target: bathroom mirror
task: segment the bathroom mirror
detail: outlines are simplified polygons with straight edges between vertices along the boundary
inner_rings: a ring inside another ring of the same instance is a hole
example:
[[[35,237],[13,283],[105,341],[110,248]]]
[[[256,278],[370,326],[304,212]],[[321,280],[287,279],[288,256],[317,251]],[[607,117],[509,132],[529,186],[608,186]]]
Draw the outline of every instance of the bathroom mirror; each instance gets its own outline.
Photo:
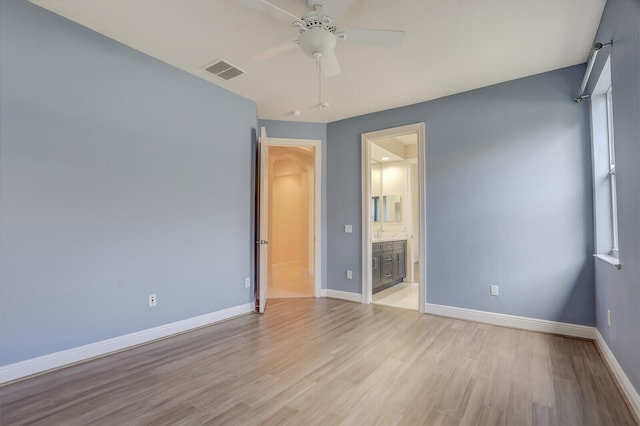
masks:
[[[383,222],[402,222],[402,204],[400,195],[390,195],[388,196],[383,196]]]
[[[380,197],[378,196],[373,196],[372,198],[371,207],[372,221],[375,222],[380,222],[381,220],[381,208]]]

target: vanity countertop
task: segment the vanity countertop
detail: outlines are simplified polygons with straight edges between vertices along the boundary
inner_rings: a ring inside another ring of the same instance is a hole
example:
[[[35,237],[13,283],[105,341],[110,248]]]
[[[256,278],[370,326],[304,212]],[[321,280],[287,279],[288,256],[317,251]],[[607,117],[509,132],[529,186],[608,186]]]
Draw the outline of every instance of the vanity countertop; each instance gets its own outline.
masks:
[[[382,232],[382,235],[377,235],[373,232],[372,239],[372,243],[378,243],[396,241],[402,241],[407,240],[407,235],[403,232],[391,233],[393,232]]]

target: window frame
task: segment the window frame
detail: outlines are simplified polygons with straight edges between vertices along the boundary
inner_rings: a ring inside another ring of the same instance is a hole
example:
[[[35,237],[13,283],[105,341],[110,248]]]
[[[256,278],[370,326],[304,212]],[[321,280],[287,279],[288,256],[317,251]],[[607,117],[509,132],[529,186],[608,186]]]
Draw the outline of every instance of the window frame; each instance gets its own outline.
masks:
[[[609,171],[610,197],[611,219],[612,245],[610,255],[616,258],[619,258],[618,224],[617,205],[617,194],[616,169],[614,135],[613,116],[612,84],[610,85],[606,92],[607,128],[607,137],[609,160]]]
[[[595,258],[605,262],[620,270],[619,224],[617,206],[617,171],[615,157],[614,115],[613,108],[613,88],[611,64],[611,56],[607,55],[590,95],[590,110],[593,190],[593,206]]]

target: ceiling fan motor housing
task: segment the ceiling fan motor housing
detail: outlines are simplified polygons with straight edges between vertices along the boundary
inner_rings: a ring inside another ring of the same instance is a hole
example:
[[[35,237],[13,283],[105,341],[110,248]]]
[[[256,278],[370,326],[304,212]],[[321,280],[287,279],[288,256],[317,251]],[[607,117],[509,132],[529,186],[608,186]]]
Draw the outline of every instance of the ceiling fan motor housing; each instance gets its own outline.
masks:
[[[334,19],[327,15],[323,15],[320,11],[313,11],[304,15],[300,20],[305,24],[300,28],[301,32],[305,31],[310,29],[319,27],[327,31],[332,32],[336,32],[336,27],[334,21]]]

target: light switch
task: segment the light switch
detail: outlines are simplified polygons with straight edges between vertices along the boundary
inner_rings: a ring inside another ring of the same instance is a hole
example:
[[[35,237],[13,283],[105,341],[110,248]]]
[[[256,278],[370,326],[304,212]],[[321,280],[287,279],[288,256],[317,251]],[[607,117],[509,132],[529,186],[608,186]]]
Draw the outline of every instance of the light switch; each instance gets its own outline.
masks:
[[[354,232],[352,230],[352,225],[345,225],[345,233],[350,233]]]

